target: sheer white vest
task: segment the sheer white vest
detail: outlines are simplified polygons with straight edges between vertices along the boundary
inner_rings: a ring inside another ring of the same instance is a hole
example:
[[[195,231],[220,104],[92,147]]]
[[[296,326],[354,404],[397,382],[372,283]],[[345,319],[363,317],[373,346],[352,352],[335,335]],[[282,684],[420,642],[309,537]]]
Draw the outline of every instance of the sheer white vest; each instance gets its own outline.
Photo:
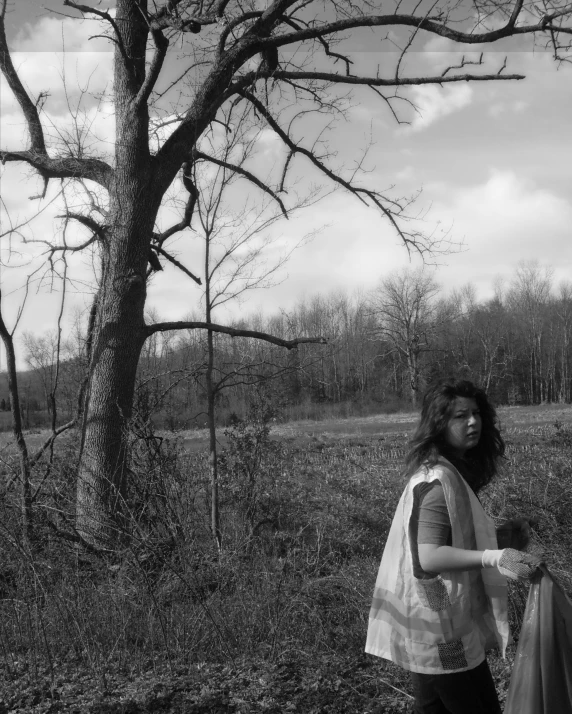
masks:
[[[418,673],[441,674],[472,669],[484,660],[486,650],[498,645],[503,655],[510,638],[507,613],[507,581],[495,568],[467,571],[444,572],[429,580],[416,579],[414,575],[410,535],[410,522],[415,496],[414,487],[420,483],[439,480],[442,484],[452,527],[452,547],[474,550],[498,549],[494,523],[485,513],[473,491],[452,464],[443,459],[433,468],[422,467],[410,480],[399,502],[388,537],[378,572],[370,614],[365,652],[394,661],[404,668]]]

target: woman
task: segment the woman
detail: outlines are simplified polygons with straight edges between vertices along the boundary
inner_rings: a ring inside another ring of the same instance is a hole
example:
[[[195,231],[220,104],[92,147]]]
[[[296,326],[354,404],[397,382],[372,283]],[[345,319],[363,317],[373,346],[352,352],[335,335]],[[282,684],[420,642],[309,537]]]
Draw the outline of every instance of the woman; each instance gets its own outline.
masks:
[[[504,452],[504,444],[496,424],[496,413],[483,391],[466,380],[438,383],[425,395],[420,419],[406,462],[409,481],[398,505],[381,561],[370,614],[366,652],[394,661],[411,672],[417,714],[500,714],[501,710],[485,655],[486,650],[499,645],[503,655],[509,640],[506,578],[529,580],[537,571],[541,559],[518,550],[528,544],[529,524],[525,518],[503,524],[500,544],[493,521],[485,514],[476,494],[497,474],[497,464]]]

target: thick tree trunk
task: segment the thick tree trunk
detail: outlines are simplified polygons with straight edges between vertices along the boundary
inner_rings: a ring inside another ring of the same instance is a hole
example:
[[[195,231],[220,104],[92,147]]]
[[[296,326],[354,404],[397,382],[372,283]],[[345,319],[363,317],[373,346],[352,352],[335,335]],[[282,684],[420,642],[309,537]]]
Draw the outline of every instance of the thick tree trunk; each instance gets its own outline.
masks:
[[[132,409],[138,361],[145,338],[144,310],[146,294],[146,274],[150,242],[161,197],[154,190],[152,164],[148,143],[148,111],[146,102],[137,102],[136,98],[145,78],[145,54],[148,29],[139,5],[145,5],[144,0],[119,0],[117,7],[117,24],[122,37],[122,47],[115,46],[114,83],[116,118],[115,175],[110,191],[110,205],[102,263],[102,274],[90,371],[90,380],[86,402],[77,488],[76,525],[79,534],[89,543],[97,547],[114,548],[126,532],[124,501],[127,483],[127,428]]]
[[[138,362],[146,336],[144,317],[148,255],[156,209],[146,177],[150,174],[135,156],[125,164],[135,170],[120,174],[112,201],[113,228],[103,260],[103,270],[90,369],[90,380],[87,394],[77,490],[76,527],[81,536],[89,543],[97,547],[112,548],[126,531],[124,502],[127,482],[127,429],[132,410]]]
[[[122,265],[116,265],[105,277],[94,345],[91,376],[87,401],[77,487],[76,526],[79,533],[87,542],[97,547],[111,548],[116,544],[126,529],[124,504],[127,470],[127,427],[131,413],[138,360],[144,340],[144,328],[143,313],[145,297],[145,275],[135,274],[130,270],[122,270],[125,265],[122,260]]]

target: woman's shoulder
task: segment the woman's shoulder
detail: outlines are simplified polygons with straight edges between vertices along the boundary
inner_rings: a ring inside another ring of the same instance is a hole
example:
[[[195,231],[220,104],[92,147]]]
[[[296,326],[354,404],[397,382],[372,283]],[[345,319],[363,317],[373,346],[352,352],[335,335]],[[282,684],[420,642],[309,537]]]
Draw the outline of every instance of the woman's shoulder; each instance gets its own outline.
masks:
[[[455,489],[460,479],[458,470],[449,462],[445,458],[434,464],[422,464],[411,477],[408,485],[411,492],[415,491],[418,496],[424,496],[433,490],[435,484],[437,484],[437,488],[442,495],[444,489],[448,490]]]
[[[440,457],[438,461],[434,463],[425,462],[421,464],[414,474],[412,475],[412,479],[423,477],[425,481],[429,481],[443,477],[449,477],[454,475],[457,473],[457,469],[444,457]]]
[[[444,499],[443,485],[439,479],[436,479],[431,481],[424,481],[418,484],[416,488],[417,496],[419,503],[426,503],[439,502]]]

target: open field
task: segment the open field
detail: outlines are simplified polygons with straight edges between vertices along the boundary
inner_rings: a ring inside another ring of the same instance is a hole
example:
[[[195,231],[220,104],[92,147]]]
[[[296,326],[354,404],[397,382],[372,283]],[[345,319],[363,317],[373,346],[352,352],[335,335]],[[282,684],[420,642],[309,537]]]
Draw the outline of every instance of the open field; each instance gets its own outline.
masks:
[[[371,594],[383,545],[403,483],[401,464],[416,415],[398,414],[355,419],[273,424],[271,441],[261,444],[261,459],[254,470],[256,491],[255,531],[248,516],[247,484],[240,450],[223,452],[225,466],[221,475],[223,554],[217,557],[208,532],[208,505],[200,495],[209,477],[204,434],[165,434],[162,462],[138,460],[133,473],[164,497],[145,506],[154,510],[154,529],[166,517],[168,527],[185,535],[168,550],[153,550],[153,529],[112,569],[93,560],[81,572],[63,544],[50,537],[49,545],[10,598],[0,597],[0,713],[5,714],[46,714],[55,711],[84,714],[207,714],[218,713],[385,714],[410,711],[408,676],[395,666],[362,654]],[[488,511],[498,521],[521,514],[537,516],[534,544],[544,552],[549,568],[568,592],[572,592],[572,406],[501,408],[508,455],[502,475],[481,496]],[[506,695],[515,648],[511,647],[505,662],[493,653],[490,665],[502,700]],[[525,584],[511,585],[510,619],[517,636],[528,591]],[[71,436],[58,445],[62,474],[74,444]],[[17,555],[1,540],[5,567],[20,567]],[[57,483],[58,498],[74,489],[61,478]],[[38,445],[46,434],[31,434]],[[5,528],[13,517],[7,512]]]
[[[418,412],[403,412],[345,419],[335,419],[315,421],[303,420],[274,425],[271,432],[273,436],[284,439],[305,441],[309,439],[335,439],[357,437],[373,437],[399,433],[404,434],[411,434],[418,419]],[[558,422],[572,425],[572,405],[553,405],[501,407],[498,411],[503,431],[509,431],[515,428],[526,429]],[[198,430],[194,432],[179,432],[178,436],[183,440],[184,447],[193,450],[206,443],[208,437],[207,430]]]
[[[334,439],[356,437],[372,437],[398,433],[411,434],[419,415],[412,411],[342,419],[331,419],[315,421],[305,420],[274,424],[270,434],[280,439],[305,441],[318,438],[325,439]],[[534,427],[555,423],[572,424],[572,405],[564,404],[551,404],[551,405],[499,407],[498,412],[502,429],[510,433],[510,429],[534,429]],[[163,437],[178,439],[184,448],[194,452],[205,447],[209,438],[206,428],[192,431],[162,432]],[[39,447],[49,436],[49,430],[32,429],[26,432],[27,441],[32,450]],[[11,431],[0,432],[0,451],[7,445],[12,445],[13,439]],[[223,429],[219,429],[221,442],[224,442]],[[73,437],[61,436],[62,442]]]

